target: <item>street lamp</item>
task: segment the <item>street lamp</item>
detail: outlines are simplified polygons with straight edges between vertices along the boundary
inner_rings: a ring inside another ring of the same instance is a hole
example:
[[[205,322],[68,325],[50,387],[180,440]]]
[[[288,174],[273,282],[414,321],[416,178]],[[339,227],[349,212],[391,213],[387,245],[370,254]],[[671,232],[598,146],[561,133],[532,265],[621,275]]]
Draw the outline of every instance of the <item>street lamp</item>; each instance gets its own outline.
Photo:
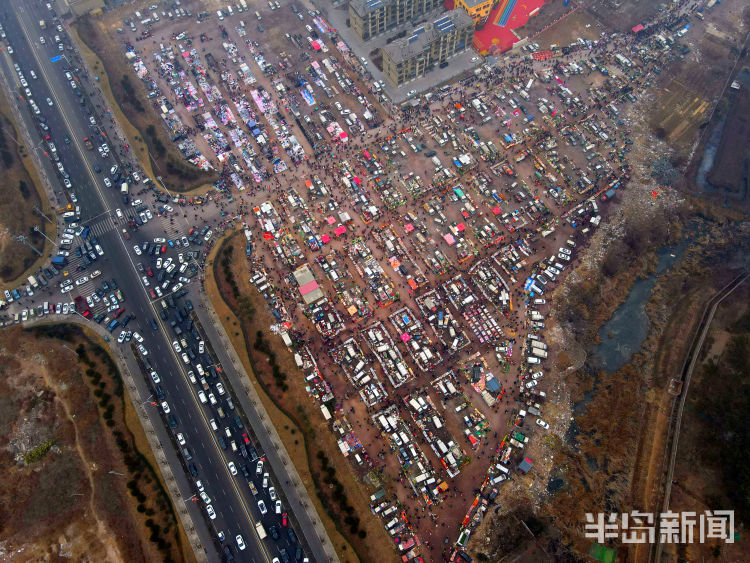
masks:
[[[33,228],[34,231],[40,234],[48,241],[55,246],[58,246],[56,242],[52,240],[45,234],[43,230],[41,230],[37,224]]]

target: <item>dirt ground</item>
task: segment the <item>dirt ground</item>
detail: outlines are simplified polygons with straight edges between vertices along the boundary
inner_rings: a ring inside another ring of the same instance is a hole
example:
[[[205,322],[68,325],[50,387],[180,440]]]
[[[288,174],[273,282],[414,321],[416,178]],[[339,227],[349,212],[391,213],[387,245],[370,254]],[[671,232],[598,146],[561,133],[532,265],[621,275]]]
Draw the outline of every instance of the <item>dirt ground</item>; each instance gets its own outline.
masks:
[[[3,185],[0,191],[0,285],[14,286],[18,280],[25,277],[25,273],[38,267],[38,261],[47,257],[51,245],[40,234],[33,231],[34,225],[39,225],[50,238],[54,238],[54,226],[42,218],[34,210],[35,206],[51,217],[52,212],[34,167],[24,145],[19,144],[19,135],[4,92],[0,96],[0,172],[3,176]],[[27,246],[11,237],[19,235],[25,236],[30,244],[42,253],[41,258]]]
[[[121,38],[115,30],[119,25],[118,10],[114,10],[101,19],[89,17],[78,20],[74,28],[79,43],[88,47],[87,59],[95,74],[100,76],[105,93],[111,93],[110,105],[123,113],[118,117],[141,162],[152,177],[159,175],[170,190],[182,193],[191,192],[213,182],[216,178],[215,174],[203,171],[187,163],[171,141],[159,115],[146,98],[147,93],[143,85],[131,71],[124,56],[123,40],[113,42],[113,38]],[[128,93],[125,83],[130,85],[133,93]]]
[[[626,32],[633,27],[651,18],[659,11],[664,11],[664,5],[650,0],[599,0],[589,4],[587,3],[586,9],[590,12],[600,21],[604,24],[612,26],[613,31]]]
[[[26,331],[18,327],[5,331],[0,349],[0,435],[2,464],[6,469],[0,488],[0,558],[18,561],[35,561],[62,558],[76,560],[123,561],[184,560],[185,556],[174,513],[156,472],[144,461],[136,444],[142,431],[139,423],[125,423],[123,389],[116,368],[102,348],[76,327],[47,325]],[[148,525],[156,526],[158,530],[149,542]]]
[[[546,2],[540,9],[539,12],[529,19],[526,25],[514,30],[520,38],[533,37],[542,30],[551,25],[559,18],[577,7],[577,2],[572,2],[567,6],[563,6],[563,0],[554,0]],[[546,41],[539,46],[543,49],[548,48],[550,44],[557,42],[555,40],[550,43]],[[558,43],[562,46],[572,41]],[[573,40],[579,35],[573,35]]]
[[[593,41],[597,40],[601,32],[608,28],[603,26],[590,14],[580,8],[568,16],[561,22],[554,25],[533,38],[532,41],[539,44],[541,49],[546,49],[555,43],[561,47],[575,43],[579,37],[585,39]],[[536,23],[536,16],[529,21]],[[543,28],[543,26],[539,26],[537,29]]]
[[[320,419],[319,414],[313,414],[313,406],[301,385],[293,385],[284,393],[274,387],[267,368],[263,369],[268,359],[255,352],[248,342],[258,330],[265,330],[273,322],[270,314],[264,309],[263,300],[249,284],[247,279],[244,243],[240,244],[241,232],[226,237],[224,244],[219,240],[207,261],[206,274],[206,290],[218,318],[222,323],[244,365],[249,376],[260,383],[259,393],[267,411],[315,505],[316,509],[333,544],[342,560],[362,559],[359,555],[377,549],[378,541],[384,541],[384,530],[376,520],[373,524],[363,517],[360,527],[366,531],[366,539],[357,538],[353,544],[339,532],[336,525],[322,505],[316,490],[318,480],[321,476],[318,468],[310,462],[318,450],[322,450],[340,475],[345,474],[347,466],[340,462],[339,450],[325,424]],[[234,263],[239,265],[238,285],[242,294],[251,296],[256,312],[254,321],[248,324],[242,323],[233,311],[238,310],[225,282],[223,272],[215,270],[216,256],[228,245],[235,246]],[[369,514],[369,500],[357,486],[352,486],[347,478],[344,483],[348,498],[360,516]],[[292,359],[278,338],[271,338],[270,343],[284,372],[301,377]]]

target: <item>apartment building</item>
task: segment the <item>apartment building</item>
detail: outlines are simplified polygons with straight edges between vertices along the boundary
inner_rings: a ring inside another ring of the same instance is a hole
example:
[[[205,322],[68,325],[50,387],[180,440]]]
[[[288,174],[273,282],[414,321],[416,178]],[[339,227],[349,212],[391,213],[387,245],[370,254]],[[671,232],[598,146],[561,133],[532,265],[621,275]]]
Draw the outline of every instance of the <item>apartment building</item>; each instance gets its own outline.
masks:
[[[486,20],[497,1],[498,0],[454,0],[454,8],[463,8],[472,17],[475,26],[481,22]]]
[[[444,0],[349,0],[349,20],[351,28],[362,41],[367,41],[400,25],[414,20],[427,13],[443,6]]]
[[[445,13],[432,22],[414,29],[410,36],[397,40],[383,48],[383,71],[387,78],[393,85],[398,87],[413,80],[420,78],[437,66],[446,66],[450,58],[464,51],[471,46],[474,32],[474,21],[463,8],[458,8]]]

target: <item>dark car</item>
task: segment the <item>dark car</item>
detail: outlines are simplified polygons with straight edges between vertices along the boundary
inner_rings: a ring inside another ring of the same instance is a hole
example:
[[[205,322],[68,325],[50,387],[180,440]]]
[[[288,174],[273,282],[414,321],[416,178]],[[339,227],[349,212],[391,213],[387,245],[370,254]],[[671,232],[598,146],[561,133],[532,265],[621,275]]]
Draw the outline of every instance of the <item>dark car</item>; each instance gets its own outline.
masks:
[[[269,528],[269,532],[272,538],[276,541],[280,540],[280,535],[278,530],[276,526],[272,524]]]

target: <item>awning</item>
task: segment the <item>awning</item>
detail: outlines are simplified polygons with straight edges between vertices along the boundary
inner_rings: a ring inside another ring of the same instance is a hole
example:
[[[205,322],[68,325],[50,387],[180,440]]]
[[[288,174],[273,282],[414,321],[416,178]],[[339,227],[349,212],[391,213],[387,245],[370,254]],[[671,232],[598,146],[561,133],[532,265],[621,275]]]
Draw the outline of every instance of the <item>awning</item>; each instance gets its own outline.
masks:
[[[325,244],[329,243],[331,239],[330,238],[328,235],[322,235],[321,240],[323,244]]]
[[[338,227],[334,231],[336,235],[339,236],[346,232],[347,230],[345,226],[342,225]]]
[[[407,223],[404,228],[407,233],[409,233],[413,231],[415,229],[412,223]]]

